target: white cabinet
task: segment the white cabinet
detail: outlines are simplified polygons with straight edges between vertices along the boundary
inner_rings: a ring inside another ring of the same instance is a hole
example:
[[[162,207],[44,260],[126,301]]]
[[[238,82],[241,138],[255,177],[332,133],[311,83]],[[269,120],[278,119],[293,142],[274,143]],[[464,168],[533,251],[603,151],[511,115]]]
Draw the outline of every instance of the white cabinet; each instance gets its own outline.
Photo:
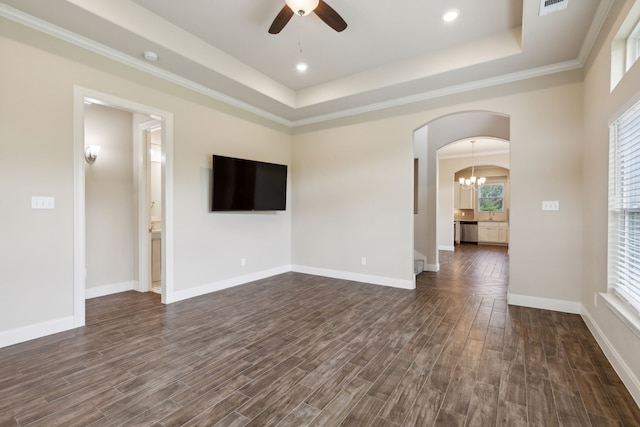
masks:
[[[460,209],[474,209],[474,191],[469,189],[461,188],[460,191]]]
[[[508,224],[505,222],[478,222],[478,243],[495,243],[504,244],[508,243]]]
[[[455,182],[454,185],[454,209],[474,209],[473,197],[474,193],[473,191],[461,187],[459,183]]]
[[[504,226],[499,228],[498,233],[498,242],[503,243],[508,243],[508,225],[505,223],[503,223]]]

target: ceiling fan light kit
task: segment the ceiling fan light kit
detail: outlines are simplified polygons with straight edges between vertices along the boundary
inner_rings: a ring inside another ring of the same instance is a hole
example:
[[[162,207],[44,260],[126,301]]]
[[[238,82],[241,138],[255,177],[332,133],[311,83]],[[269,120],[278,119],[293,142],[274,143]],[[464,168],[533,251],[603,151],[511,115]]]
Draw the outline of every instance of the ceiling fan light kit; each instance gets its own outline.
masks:
[[[301,16],[307,15],[317,8],[320,0],[286,0],[286,3],[293,12]]]
[[[271,34],[278,34],[287,24],[295,13],[301,16],[306,16],[313,12],[325,23],[337,32],[343,31],[348,25],[341,16],[330,6],[322,0],[285,0],[285,5],[280,11],[274,20],[268,31]]]

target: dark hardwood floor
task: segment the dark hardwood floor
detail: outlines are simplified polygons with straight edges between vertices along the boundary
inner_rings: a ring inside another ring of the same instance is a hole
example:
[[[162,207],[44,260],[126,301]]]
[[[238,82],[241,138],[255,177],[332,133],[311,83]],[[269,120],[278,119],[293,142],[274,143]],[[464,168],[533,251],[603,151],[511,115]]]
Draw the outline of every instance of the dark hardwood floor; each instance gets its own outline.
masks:
[[[87,301],[87,327],[0,349],[0,426],[117,426],[175,426],[179,425],[254,426],[463,426],[640,426],[640,412],[579,316],[507,305],[508,259],[505,247],[458,245],[455,253],[441,253],[441,273],[420,273],[416,291],[410,291],[291,273],[166,306],[161,305],[158,294],[128,292]]]

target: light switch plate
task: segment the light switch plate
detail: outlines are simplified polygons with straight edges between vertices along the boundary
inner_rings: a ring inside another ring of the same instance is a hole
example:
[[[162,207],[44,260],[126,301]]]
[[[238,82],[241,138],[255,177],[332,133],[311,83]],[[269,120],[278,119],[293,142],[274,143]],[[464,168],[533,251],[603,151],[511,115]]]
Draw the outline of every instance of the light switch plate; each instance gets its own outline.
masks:
[[[55,209],[55,197],[32,196],[31,201],[31,205],[32,209]]]
[[[545,211],[559,211],[559,201],[543,201],[542,204],[542,210]]]

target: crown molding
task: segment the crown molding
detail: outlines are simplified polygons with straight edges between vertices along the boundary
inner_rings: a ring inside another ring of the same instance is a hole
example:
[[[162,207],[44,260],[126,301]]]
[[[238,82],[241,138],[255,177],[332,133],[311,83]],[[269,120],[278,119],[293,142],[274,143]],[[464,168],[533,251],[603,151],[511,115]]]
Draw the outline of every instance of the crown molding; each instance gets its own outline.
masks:
[[[494,77],[430,91],[423,92],[418,94],[351,109],[343,110],[334,113],[323,115],[301,120],[293,121],[291,126],[296,127],[358,115],[401,106],[471,91],[529,79],[573,70],[582,68],[583,64],[578,59],[564,62]]]
[[[613,4],[613,0],[602,0],[599,5],[593,20],[581,47],[578,57],[579,62],[584,65],[596,42],[598,35],[602,29],[611,8]]]
[[[577,59],[461,84],[424,92],[364,106],[298,120],[289,120],[180,76],[166,71],[89,39],[13,8],[4,4],[0,4],[0,16],[4,17],[54,37],[116,61],[138,70],[173,83],[203,95],[290,128],[294,128],[378,111],[476,90],[582,68],[586,59],[592,48],[612,4],[612,0],[602,0]]]
[[[0,16],[11,20],[92,52],[98,54],[154,76],[165,80],[227,104],[288,127],[292,127],[292,122],[281,117],[246,103],[170,72],[164,70],[99,43],[70,31],[62,28],[6,5],[0,3]]]

